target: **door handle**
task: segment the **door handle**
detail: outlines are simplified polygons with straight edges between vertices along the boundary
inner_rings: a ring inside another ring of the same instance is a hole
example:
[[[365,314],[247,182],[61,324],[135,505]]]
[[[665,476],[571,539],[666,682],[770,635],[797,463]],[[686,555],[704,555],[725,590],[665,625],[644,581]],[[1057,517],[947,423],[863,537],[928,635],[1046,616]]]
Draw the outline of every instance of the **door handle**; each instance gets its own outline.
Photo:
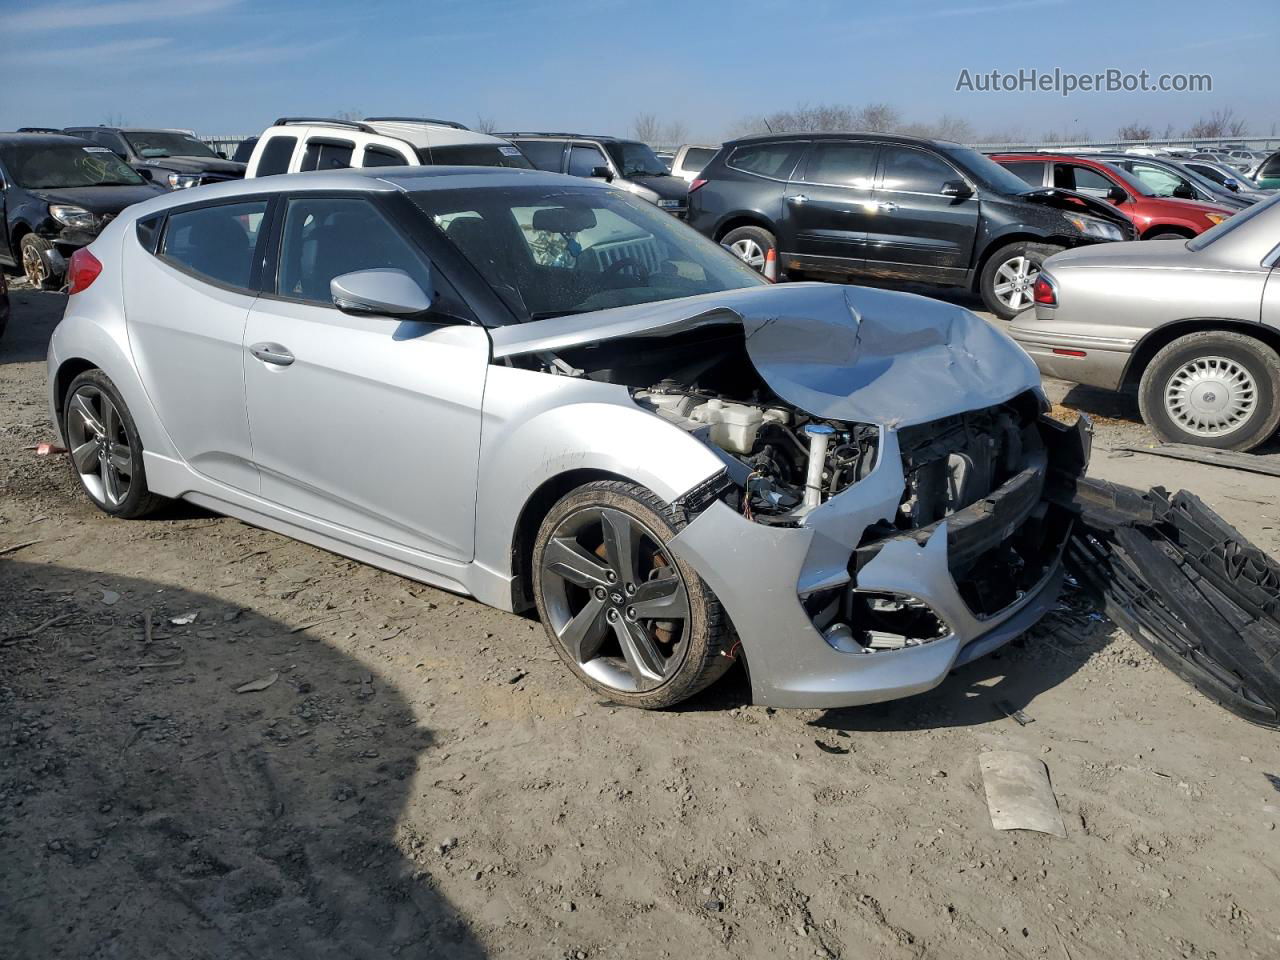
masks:
[[[803,203],[808,202],[808,196],[801,194],[797,194],[787,198],[789,202],[796,203]]]
[[[288,349],[277,343],[264,342],[253,344],[250,348],[252,355],[263,362],[281,366],[287,366],[293,363],[295,358]]]

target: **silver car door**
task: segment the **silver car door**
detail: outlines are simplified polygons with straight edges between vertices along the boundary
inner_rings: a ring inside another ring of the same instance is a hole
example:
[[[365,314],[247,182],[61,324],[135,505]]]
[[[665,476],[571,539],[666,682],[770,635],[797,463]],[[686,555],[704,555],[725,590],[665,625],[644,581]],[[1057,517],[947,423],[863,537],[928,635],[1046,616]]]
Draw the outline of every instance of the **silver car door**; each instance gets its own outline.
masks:
[[[489,340],[482,327],[351,315],[336,310],[330,299],[329,280],[348,272],[383,267],[402,269],[428,284],[421,254],[367,198],[300,196],[289,199],[283,211],[275,293],[255,303],[244,338],[245,382],[255,461],[262,473],[262,497],[314,520],[332,535],[366,546],[369,538],[450,559],[469,560],[473,553],[475,491],[482,395],[489,357]]]
[[[258,197],[172,209],[164,221],[154,254],[137,236],[125,238],[123,257],[124,298],[130,347],[142,381],[159,418],[181,456],[197,472],[238,489],[256,494],[259,476],[253,464],[243,386],[242,342],[249,311],[255,300],[260,244],[264,243],[268,198]]]

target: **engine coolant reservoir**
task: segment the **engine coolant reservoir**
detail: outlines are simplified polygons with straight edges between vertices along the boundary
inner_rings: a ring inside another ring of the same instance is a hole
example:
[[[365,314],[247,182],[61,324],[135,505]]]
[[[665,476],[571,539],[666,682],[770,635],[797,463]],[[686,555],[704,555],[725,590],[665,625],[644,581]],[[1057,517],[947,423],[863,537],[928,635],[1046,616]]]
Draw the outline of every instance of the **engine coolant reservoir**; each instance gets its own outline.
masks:
[[[759,428],[767,420],[784,420],[786,416],[782,411],[764,411],[758,407],[743,404],[729,403],[713,398],[692,410],[689,416],[692,420],[709,425],[711,442],[732,453],[749,454],[753,448]]]

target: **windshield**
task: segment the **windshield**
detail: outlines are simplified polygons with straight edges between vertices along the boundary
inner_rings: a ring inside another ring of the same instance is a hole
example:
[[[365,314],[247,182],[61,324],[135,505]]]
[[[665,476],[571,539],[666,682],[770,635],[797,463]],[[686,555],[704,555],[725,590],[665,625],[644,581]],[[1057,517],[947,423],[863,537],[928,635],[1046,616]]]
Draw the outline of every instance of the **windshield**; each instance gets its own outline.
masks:
[[[730,253],[651,204],[618,191],[545,185],[412,192],[410,196],[522,321],[687,297],[760,285],[768,282]]]
[[[73,144],[46,144],[18,145],[0,146],[0,158],[13,179],[19,186],[29,189],[47,189],[95,186],[140,185],[147,182],[107,148],[96,146],[77,146]]]
[[[1194,251],[1202,250],[1243,226],[1259,215],[1280,203],[1280,194],[1276,194],[1237,213],[1187,242],[1187,248]]]
[[[440,165],[495,166],[531,169],[532,165],[516,146],[503,144],[463,144],[429,148],[418,148],[417,152],[423,163]]]
[[[164,131],[135,131],[123,135],[138,155],[145,158],[183,157],[216,158],[216,154],[197,138],[184,133]]]
[[[663,176],[669,174],[669,170],[648,145],[637,141],[623,141],[604,144],[622,177],[643,176]]]
[[[948,146],[943,152],[958,165],[973,179],[1000,194],[1015,195],[1026,193],[1031,189],[1025,181],[987,156],[971,148],[959,146]]]

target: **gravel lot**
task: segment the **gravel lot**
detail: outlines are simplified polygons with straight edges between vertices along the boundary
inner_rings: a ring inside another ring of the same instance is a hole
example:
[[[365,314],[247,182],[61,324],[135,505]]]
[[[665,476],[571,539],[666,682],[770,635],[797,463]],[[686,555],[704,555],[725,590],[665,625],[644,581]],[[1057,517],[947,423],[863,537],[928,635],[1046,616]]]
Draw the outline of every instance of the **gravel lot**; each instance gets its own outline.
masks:
[[[1072,602],[1018,645],[957,671],[936,691],[897,703],[847,710],[776,712],[748,705],[740,672],[677,712],[641,713],[598,702],[563,670],[537,624],[181,504],[154,520],[122,523],[99,514],[78,491],[64,458],[37,458],[30,446],[51,438],[44,397],[44,346],[63,305],[58,295],[16,290],[12,326],[0,346],[0,955],[17,958],[384,957],[832,957],[1271,958],[1280,955],[1280,795],[1265,775],[1280,774],[1275,738],[1202,699],[1107,622]],[[1280,555],[1276,479],[1109,451],[1147,436],[1127,402],[1054,383],[1054,399],[1100,413],[1093,473],[1144,487],[1156,483],[1194,490],[1263,548]],[[1046,761],[1067,826],[1067,839],[991,829],[977,762],[985,749],[1021,749]],[[1035,719],[1023,728],[995,708],[1004,699]],[[264,690],[236,693],[242,683],[273,680]]]

